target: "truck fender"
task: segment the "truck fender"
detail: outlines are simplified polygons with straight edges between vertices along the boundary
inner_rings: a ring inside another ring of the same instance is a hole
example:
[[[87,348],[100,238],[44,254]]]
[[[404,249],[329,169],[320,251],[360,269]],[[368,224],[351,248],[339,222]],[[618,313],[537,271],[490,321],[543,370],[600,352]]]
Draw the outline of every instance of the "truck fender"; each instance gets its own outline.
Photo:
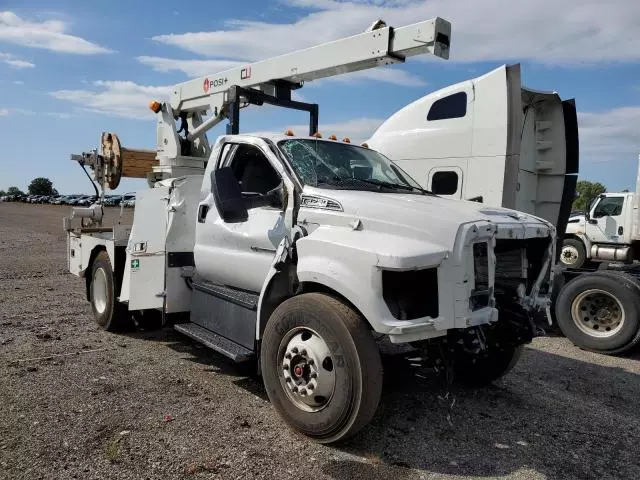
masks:
[[[124,269],[125,259],[124,247],[117,247],[110,243],[106,245],[102,244],[95,245],[91,252],[85,268],[81,273],[81,277],[85,277],[86,295],[87,301],[90,301],[90,289],[92,264],[97,256],[101,251],[106,251],[109,257],[114,276],[116,291],[116,299],[120,294]]]
[[[282,300],[293,295],[291,277],[290,272],[296,270],[292,260],[293,258],[290,238],[286,235],[278,246],[271,266],[263,284],[258,301],[257,311],[256,334],[256,340],[260,339],[269,317],[273,311]]]

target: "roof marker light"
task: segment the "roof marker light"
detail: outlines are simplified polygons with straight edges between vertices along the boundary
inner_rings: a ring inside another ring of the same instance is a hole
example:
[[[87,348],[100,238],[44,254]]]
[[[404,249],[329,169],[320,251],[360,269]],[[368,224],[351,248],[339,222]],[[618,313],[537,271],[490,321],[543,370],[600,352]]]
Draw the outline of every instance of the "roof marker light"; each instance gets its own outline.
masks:
[[[161,103],[157,101],[153,100],[149,103],[149,107],[154,113],[158,113],[161,109]]]

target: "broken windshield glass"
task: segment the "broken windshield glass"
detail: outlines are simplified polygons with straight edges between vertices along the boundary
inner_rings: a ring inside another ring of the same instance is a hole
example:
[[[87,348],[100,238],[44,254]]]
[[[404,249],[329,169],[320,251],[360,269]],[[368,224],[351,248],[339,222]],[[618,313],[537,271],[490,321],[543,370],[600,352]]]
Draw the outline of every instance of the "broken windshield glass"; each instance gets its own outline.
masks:
[[[287,156],[291,162],[293,168],[304,184],[313,186],[374,190],[386,189],[408,191],[423,191],[415,181],[407,174],[385,157],[376,151],[346,143],[322,141],[311,139],[292,139],[279,142],[279,147]]]

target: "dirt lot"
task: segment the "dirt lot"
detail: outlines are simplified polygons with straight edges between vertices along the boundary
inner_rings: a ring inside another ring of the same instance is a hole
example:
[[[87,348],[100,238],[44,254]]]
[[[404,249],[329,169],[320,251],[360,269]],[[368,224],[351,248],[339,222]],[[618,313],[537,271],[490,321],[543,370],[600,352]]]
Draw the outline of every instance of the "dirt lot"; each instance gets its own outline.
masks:
[[[0,203],[0,479],[46,479],[303,478],[325,479],[526,478],[640,478],[640,354],[625,358],[607,357],[578,350],[563,338],[537,338],[513,372],[490,389],[474,390],[455,389],[446,396],[434,374],[417,376],[408,364],[388,357],[382,404],[373,423],[349,443],[336,447],[319,446],[289,431],[271,409],[259,381],[221,357],[170,330],[114,335],[100,331],[94,324],[84,294],[83,281],[65,272],[65,241],[60,222],[68,207]]]

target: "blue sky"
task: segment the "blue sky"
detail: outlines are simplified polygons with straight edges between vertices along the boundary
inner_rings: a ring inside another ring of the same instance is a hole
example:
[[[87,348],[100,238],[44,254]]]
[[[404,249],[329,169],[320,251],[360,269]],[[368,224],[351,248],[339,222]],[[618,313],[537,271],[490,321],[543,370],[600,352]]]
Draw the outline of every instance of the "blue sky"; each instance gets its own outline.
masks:
[[[451,60],[447,62],[416,57],[402,65],[307,84],[300,92],[305,100],[320,103],[321,130],[366,139],[384,119],[408,103],[443,86],[480,75],[504,63],[521,63],[523,83],[531,88],[558,91],[563,98],[576,98],[579,113],[581,150],[581,178],[603,182],[610,191],[634,187],[640,143],[640,2],[629,0],[594,1],[578,0],[426,0],[357,0],[345,2],[332,0],[237,0],[233,2],[117,1],[2,1],[0,15],[0,190],[15,185],[24,190],[34,176],[48,176],[62,193],[91,191],[90,185],[78,167],[68,160],[70,154],[96,148],[101,131],[116,131],[126,147],[153,148],[155,144],[155,118],[146,105],[151,98],[164,99],[169,86],[189,78],[223,70],[232,63],[254,61],[363,31],[373,21],[382,17],[389,25],[402,25],[440,15],[453,23]],[[277,129],[305,122],[304,115],[275,109],[253,109],[243,118],[243,131]],[[117,191],[136,189],[141,183],[129,179]],[[223,130],[211,131],[210,138]]]

